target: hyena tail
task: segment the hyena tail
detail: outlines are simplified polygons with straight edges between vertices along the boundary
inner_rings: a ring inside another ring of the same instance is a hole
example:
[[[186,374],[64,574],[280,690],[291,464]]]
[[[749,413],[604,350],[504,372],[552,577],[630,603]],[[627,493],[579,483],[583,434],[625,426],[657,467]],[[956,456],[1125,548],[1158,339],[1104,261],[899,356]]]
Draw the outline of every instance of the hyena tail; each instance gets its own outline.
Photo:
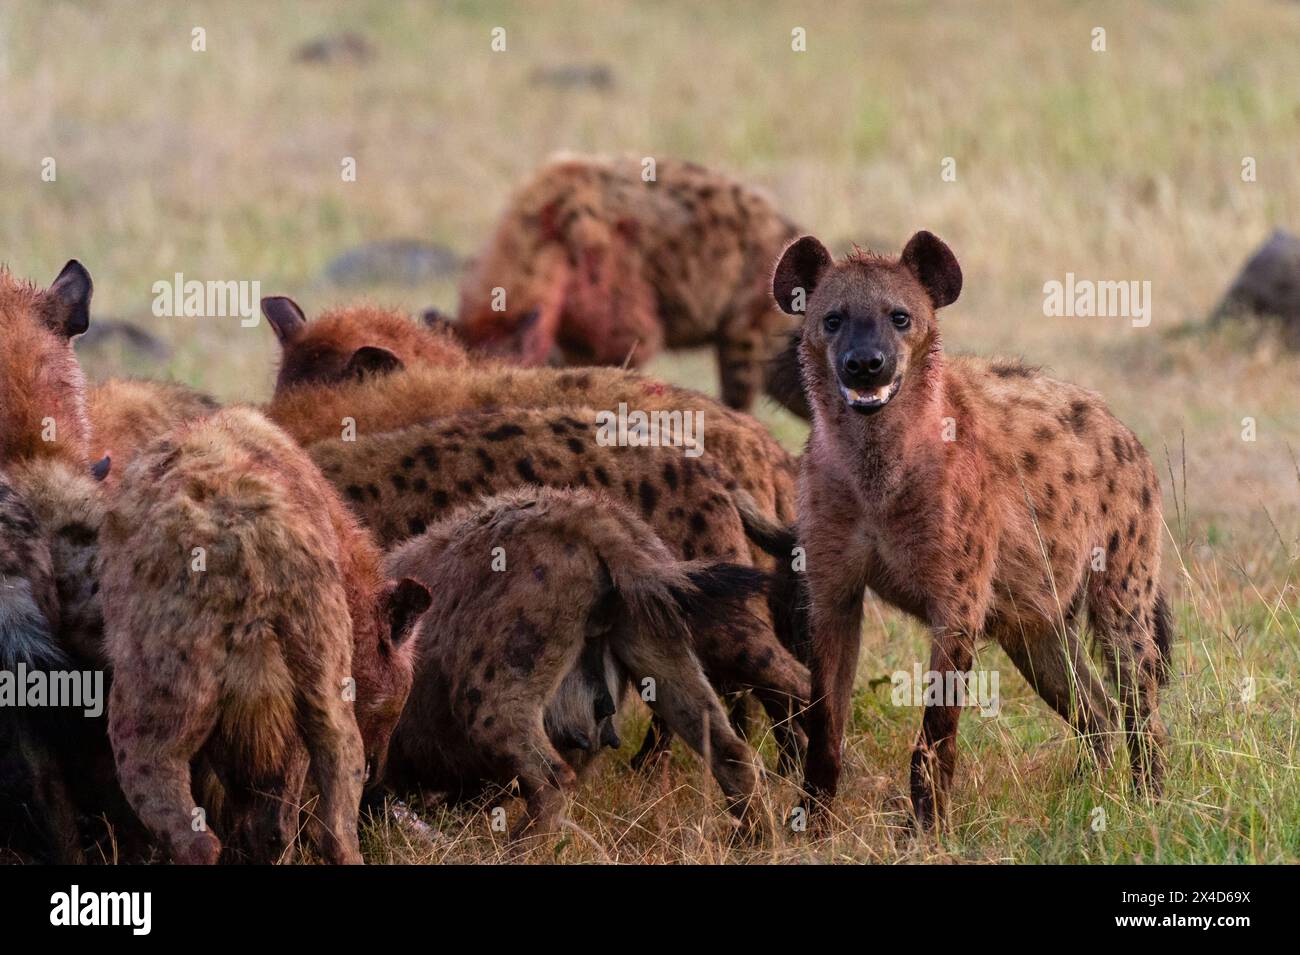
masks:
[[[1160,661],[1159,682],[1163,685],[1168,683],[1172,672],[1172,654],[1173,632],[1172,615],[1163,591],[1158,592],[1154,609],[1155,621],[1155,639]]]
[[[783,525],[764,514],[752,497],[745,490],[737,489],[732,492],[732,498],[747,537],[753,544],[775,559],[776,567],[772,577],[767,600],[778,639],[801,663],[808,665],[810,656],[810,636],[809,603],[805,575],[794,570],[795,549],[799,545],[795,527]]]
[[[794,526],[784,526],[764,513],[750,494],[742,489],[736,488],[730,494],[741,520],[747,538],[755,545],[780,562],[789,562],[798,543]]]
[[[38,604],[35,591],[38,582],[22,577],[7,577],[0,581],[0,669],[15,671],[20,663],[31,669],[57,669],[67,667],[68,660],[54,633],[49,620]]]

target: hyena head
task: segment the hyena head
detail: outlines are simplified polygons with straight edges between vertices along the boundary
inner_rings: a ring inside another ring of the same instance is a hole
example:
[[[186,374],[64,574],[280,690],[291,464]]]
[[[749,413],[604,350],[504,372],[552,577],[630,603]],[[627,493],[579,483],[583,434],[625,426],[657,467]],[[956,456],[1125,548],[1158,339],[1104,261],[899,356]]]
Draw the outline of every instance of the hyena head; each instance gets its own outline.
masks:
[[[844,405],[865,416],[882,411],[901,390],[910,372],[920,369],[940,341],[935,311],[957,300],[962,284],[961,269],[949,247],[928,231],[915,233],[898,259],[856,252],[840,262],[834,262],[825,247],[813,236],[800,237],[785,250],[774,272],[773,293],[780,307],[789,314],[804,314],[800,359],[809,401],[830,413]]]
[[[85,406],[85,381],[70,339],[86,331],[89,323],[89,306],[93,288],[90,275],[78,261],[69,261],[49,288],[43,291],[13,278],[0,268],[0,394],[0,462],[41,457],[66,457],[76,461],[88,461],[89,426]]]
[[[410,578],[386,582],[380,590],[368,619],[354,620],[353,674],[356,681],[355,715],[365,748],[369,782],[376,785],[383,777],[390,739],[413,684],[416,638],[419,618],[431,604],[431,595],[424,585]]]
[[[414,321],[401,312],[369,306],[359,306],[330,310],[309,322],[301,308],[291,298],[276,296],[261,299],[262,312],[275,333],[282,352],[276,387],[277,393],[300,384],[317,383],[332,384],[392,372],[406,366],[464,367],[469,361],[465,348],[443,322]]]
[[[570,272],[567,250],[555,242],[548,242],[536,248],[513,255],[505,254],[506,246],[498,246],[491,256],[478,261],[468,270],[462,288],[456,329],[461,340],[474,351],[485,356],[527,366],[536,366],[560,362],[555,348],[559,321]]]
[[[614,721],[617,710],[616,697],[623,682],[619,667],[606,641],[602,639],[589,639],[577,664],[564,678],[545,711],[544,726],[551,741],[561,753],[582,753],[592,757],[603,747],[618,748],[622,745]]]

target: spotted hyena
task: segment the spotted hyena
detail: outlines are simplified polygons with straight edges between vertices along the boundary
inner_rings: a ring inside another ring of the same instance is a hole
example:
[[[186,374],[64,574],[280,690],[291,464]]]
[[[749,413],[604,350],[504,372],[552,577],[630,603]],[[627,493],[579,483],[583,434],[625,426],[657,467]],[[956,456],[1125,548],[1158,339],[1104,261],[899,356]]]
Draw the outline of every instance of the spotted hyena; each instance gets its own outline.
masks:
[[[224,792],[227,843],[253,861],[274,862],[291,846],[307,768],[319,792],[320,848],[330,862],[359,862],[357,819],[367,761],[379,773],[390,735],[410,687],[412,654],[408,636],[415,616],[429,603],[426,589],[415,581],[384,582],[378,549],[291,438],[255,411],[234,409],[214,413],[150,444],[127,469],[112,497],[102,536],[100,560],[107,650],[115,672],[109,706],[110,732],[122,786],[140,818],[179,862],[216,862],[222,843],[200,820],[192,789],[191,763],[210,765]]]
[[[101,460],[108,457],[110,466],[105,466],[105,487],[114,486],[134,455],[159,436],[185,423],[211,414],[220,407],[214,398],[179,383],[126,379],[112,379],[89,387],[87,399],[92,457]]]
[[[57,744],[63,722],[44,708],[6,707],[0,718],[0,847],[17,856],[64,864],[83,861],[76,814]],[[36,518],[7,474],[0,473],[0,668],[16,679],[21,668],[30,671],[48,671],[66,666],[67,656],[58,639],[60,613],[52,559]]]
[[[262,308],[271,324],[291,331],[278,333],[283,347],[280,377],[267,414],[304,445],[342,436],[350,426],[358,434],[371,434],[431,422],[458,412],[509,407],[538,408],[580,405],[617,413],[620,405],[649,414],[696,412],[703,416],[702,448],[705,457],[752,495],[763,514],[785,524],[795,520],[795,461],[756,419],[728,408],[695,391],[668,385],[635,372],[609,368],[567,370],[510,368],[490,363],[467,365],[432,357],[446,352],[449,340],[445,334],[422,329],[401,313],[389,313],[382,327],[406,328],[404,332],[367,333],[376,316],[370,309],[346,309],[330,313],[329,321],[317,318],[295,333],[301,311],[287,299],[265,299]],[[332,370],[350,367],[355,373],[342,374]],[[390,371],[379,376],[361,369]]]
[[[1170,648],[1170,617],[1158,582],[1162,527],[1159,480],[1138,438],[1110,414],[1098,394],[1052,379],[1020,363],[945,356],[934,311],[955,301],[963,284],[960,268],[949,248],[929,232],[918,232],[897,258],[857,253],[837,263],[814,237],[802,237],[785,251],[774,273],[776,302],[793,314],[806,295],[801,355],[805,388],[813,411],[812,432],[800,475],[800,539],[806,550],[811,607],[813,700],[806,782],[814,798],[829,799],[838,785],[843,731],[858,650],[865,587],[931,626],[931,671],[969,672],[976,641],[989,636],[998,642],[1041,696],[1081,733],[1102,760],[1117,709],[1091,666],[1076,627],[1085,608],[1117,682],[1134,778],[1139,786],[1159,789],[1166,736],[1156,706]],[[918,820],[928,826],[940,817],[954,769],[959,706],[928,705],[912,759],[912,798]]]
[[[30,645],[16,657],[25,661],[26,669],[100,674],[104,691],[112,684],[102,644],[102,624],[96,559],[104,509],[98,487],[89,472],[57,458],[40,458],[11,467],[12,478],[0,482],[0,592],[0,603],[14,608],[13,597],[29,591],[30,582],[39,582],[41,616],[26,619],[49,626],[38,630],[46,641],[43,653]],[[87,715],[88,705],[18,714],[15,736],[28,765],[42,781],[37,790],[37,815],[47,826],[46,846],[64,846],[60,856],[65,862],[81,855],[83,846],[94,846],[96,855],[130,859],[142,858],[148,850],[147,840],[116,781],[105,712]],[[12,637],[0,637],[0,643],[13,647]],[[58,807],[66,800],[72,815]]]
[[[661,159],[653,166],[638,159],[567,156],[551,161],[524,183],[512,197],[489,242],[463,278],[457,330],[472,347],[525,364],[642,365],[660,349],[711,346],[717,350],[723,401],[732,408],[749,409],[764,387],[764,364],[780,351],[795,323],[772,307],[767,281],[772,263],[798,231],[765,195],[724,175],[689,162]]]
[[[90,275],[78,261],[69,261],[49,288],[42,291],[0,269],[0,389],[0,467],[15,461],[43,457],[60,457],[75,463],[89,464],[89,424],[86,409],[84,376],[72,348],[72,338],[86,331],[89,323],[89,308],[93,287]]]
[[[564,408],[467,413],[444,418],[438,423],[342,441],[320,442],[309,447],[311,458],[385,547],[422,532],[456,507],[523,485],[592,489],[626,503],[648,523],[679,560],[712,559],[751,564],[748,541],[733,497],[736,482],[722,475],[703,458],[693,459],[672,448],[620,448],[599,445],[595,412],[590,409]],[[772,613],[761,596],[753,601],[754,625],[738,635],[711,630],[697,632],[695,649],[715,687],[722,693],[752,690],[769,716],[785,770],[798,764],[801,734],[791,719],[808,699],[808,671],[791,654],[773,625]],[[668,739],[653,733],[635,762],[639,766],[661,751]]]
[[[528,488],[491,498],[461,510],[389,553],[388,573],[426,581],[434,603],[420,620],[415,685],[392,739],[389,780],[396,789],[445,790],[462,799],[517,778],[528,805],[527,817],[513,829],[513,837],[553,830],[576,774],[546,731],[547,711],[569,675],[582,668],[583,653],[594,643],[599,658],[609,653],[619,695],[630,682],[658,715],[696,751],[705,756],[734,813],[746,825],[754,823],[751,801],[757,780],[755,757],[732,730],[690,648],[692,632],[714,628],[734,631],[748,624],[744,603],[762,583],[755,570],[713,561],[679,562],[645,523],[613,499],[596,492]]]

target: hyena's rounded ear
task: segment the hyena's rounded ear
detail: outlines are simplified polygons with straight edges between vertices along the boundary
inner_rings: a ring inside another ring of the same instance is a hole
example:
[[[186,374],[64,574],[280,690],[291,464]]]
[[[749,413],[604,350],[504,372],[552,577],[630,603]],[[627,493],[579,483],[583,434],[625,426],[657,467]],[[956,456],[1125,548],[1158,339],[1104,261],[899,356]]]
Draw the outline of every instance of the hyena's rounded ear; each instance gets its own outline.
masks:
[[[422,311],[420,317],[421,321],[425,326],[434,331],[454,335],[456,322],[446,313],[435,307],[429,307]]]
[[[262,313],[272,327],[282,347],[289,344],[302,332],[307,323],[306,316],[300,307],[290,298],[283,296],[262,297],[260,305]]]
[[[948,246],[932,233],[923,230],[915,233],[904,248],[900,261],[905,266],[927,291],[935,308],[941,308],[957,300],[962,287],[962,273],[956,257]]]
[[[353,352],[343,371],[343,378],[360,380],[370,375],[382,375],[397,371],[404,367],[400,358],[390,350],[377,346],[364,346]]]
[[[89,272],[75,259],[67,262],[48,290],[49,309],[47,319],[54,329],[68,338],[84,333],[89,325],[89,307],[93,291],[93,284]]]
[[[780,308],[788,314],[803,314],[806,309],[806,303],[820,279],[832,262],[831,254],[818,239],[810,235],[801,237],[786,248],[777,264],[773,277],[773,295]]]
[[[385,586],[382,600],[384,605],[382,609],[389,623],[391,644],[395,647],[399,646],[409,638],[414,631],[417,620],[429,607],[432,601],[431,594],[425,585],[411,578],[404,578],[395,583],[391,582]]]

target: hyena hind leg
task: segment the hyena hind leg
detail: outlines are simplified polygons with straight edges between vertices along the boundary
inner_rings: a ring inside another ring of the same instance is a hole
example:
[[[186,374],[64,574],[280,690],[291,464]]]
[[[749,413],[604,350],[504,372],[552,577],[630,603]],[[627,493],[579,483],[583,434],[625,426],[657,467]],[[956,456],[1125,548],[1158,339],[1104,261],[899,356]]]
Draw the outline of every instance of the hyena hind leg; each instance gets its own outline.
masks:
[[[566,800],[566,793],[576,786],[576,773],[555,749],[541,725],[536,730],[524,734],[524,738],[511,741],[511,750],[506,757],[517,776],[522,794],[527,804],[526,816],[511,831],[509,839],[513,842],[549,835],[557,829]]]
[[[707,758],[712,774],[728,799],[728,809],[745,824],[752,823],[751,803],[757,784],[757,773],[752,752],[734,732],[726,714],[699,666],[680,635],[650,633],[648,628],[628,628],[615,638],[614,645],[621,662],[637,683],[648,677],[654,680],[655,691],[648,704],[656,715],[694,750]]]
[[[358,830],[360,805],[364,782],[365,758],[362,740],[349,704],[323,680],[320,687],[300,690],[297,699],[298,727],[310,757],[310,771],[320,796],[316,814],[320,821],[318,838],[320,851],[327,861],[336,864],[361,864]]]
[[[1164,601],[1153,587],[1143,599],[1135,589],[1130,594],[1099,586],[1090,598],[1089,615],[1096,630],[1117,687],[1122,709],[1134,785],[1140,793],[1158,797],[1161,790],[1166,762],[1167,734],[1158,710],[1158,690],[1165,663],[1160,636],[1169,632]]]
[[[1007,632],[998,634],[998,641],[1019,671],[1045,702],[1073,727],[1087,748],[1080,756],[1075,774],[1081,773],[1090,761],[1102,770],[1110,765],[1112,737],[1118,723],[1117,707],[1098,675],[1072,621],[1067,619],[1063,633],[1059,627],[1047,626],[1032,632]]]
[[[110,738],[114,745],[119,779],[125,794],[141,823],[164,843],[174,862],[181,864],[215,864],[220,856],[221,842],[207,827],[195,828],[196,808],[191,779],[191,762],[217,725],[216,693],[204,693],[197,687],[186,687],[197,693],[187,701],[187,713],[158,714],[155,710],[162,700],[178,699],[177,695],[153,692],[120,675],[113,682],[109,700]],[[148,713],[142,706],[153,707]]]

